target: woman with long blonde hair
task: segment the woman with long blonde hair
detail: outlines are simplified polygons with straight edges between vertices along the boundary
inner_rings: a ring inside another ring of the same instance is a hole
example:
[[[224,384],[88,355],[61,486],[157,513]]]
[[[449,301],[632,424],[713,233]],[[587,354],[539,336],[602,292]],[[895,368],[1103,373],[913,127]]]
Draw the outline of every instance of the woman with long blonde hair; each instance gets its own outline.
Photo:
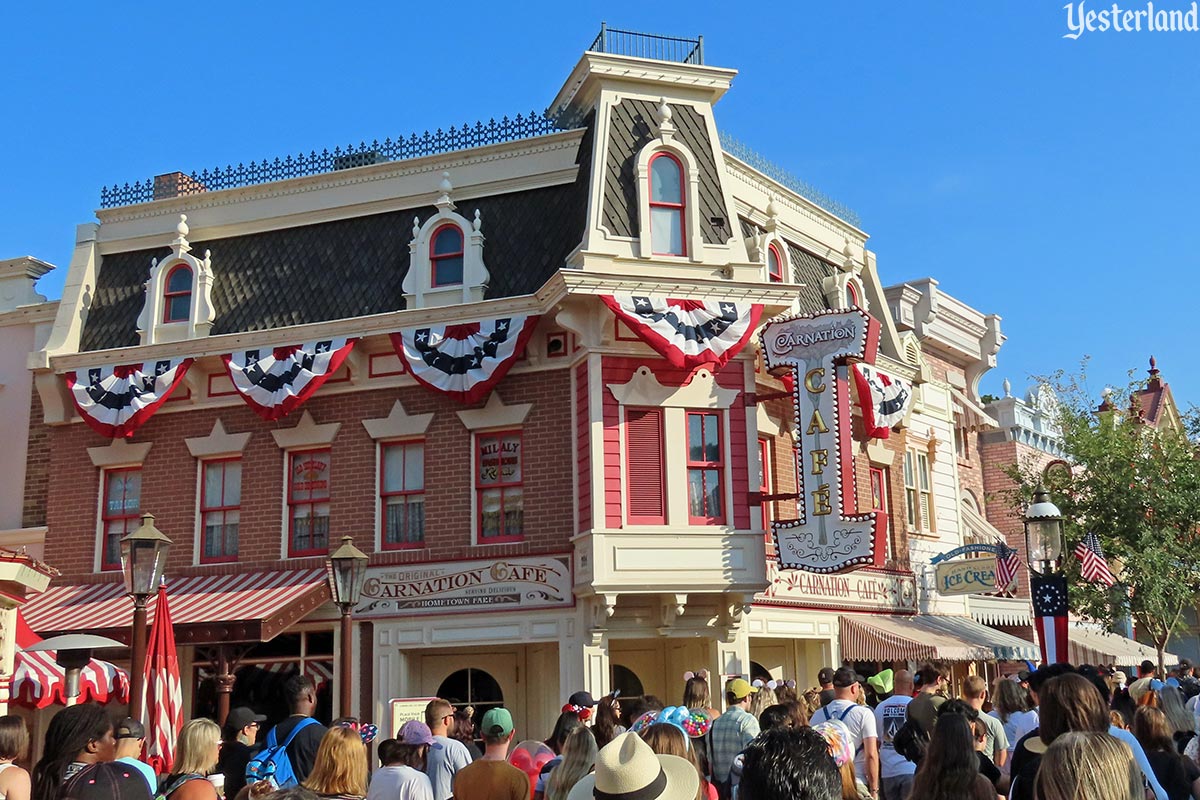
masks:
[[[573,787],[593,769],[598,750],[595,738],[590,729],[584,726],[578,726],[570,731],[563,741],[561,752],[562,760],[550,773],[546,783],[545,800],[565,800]]]
[[[205,718],[198,718],[190,721],[183,726],[178,737],[173,771],[164,779],[162,796],[174,800],[218,800],[218,795],[214,787],[206,778],[217,766],[221,737],[220,727],[212,720]]]
[[[1035,789],[1037,800],[1141,800],[1145,797],[1141,776],[1129,747],[1107,733],[1074,731],[1057,736],[1043,756],[1035,781]]]
[[[303,785],[319,796],[331,800],[362,800],[367,793],[368,765],[365,747],[359,733],[348,727],[335,726],[329,729],[321,741],[314,759],[314,767]]]

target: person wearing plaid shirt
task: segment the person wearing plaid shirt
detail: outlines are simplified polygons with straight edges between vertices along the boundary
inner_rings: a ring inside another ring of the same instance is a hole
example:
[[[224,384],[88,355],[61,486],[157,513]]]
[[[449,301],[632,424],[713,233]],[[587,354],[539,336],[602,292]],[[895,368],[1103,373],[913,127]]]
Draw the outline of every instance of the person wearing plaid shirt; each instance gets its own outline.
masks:
[[[727,800],[731,795],[730,773],[736,758],[760,733],[759,721],[747,711],[751,702],[751,695],[759,691],[742,678],[735,678],[726,685],[727,711],[713,722],[709,734],[710,760],[713,782],[717,789],[720,800]]]

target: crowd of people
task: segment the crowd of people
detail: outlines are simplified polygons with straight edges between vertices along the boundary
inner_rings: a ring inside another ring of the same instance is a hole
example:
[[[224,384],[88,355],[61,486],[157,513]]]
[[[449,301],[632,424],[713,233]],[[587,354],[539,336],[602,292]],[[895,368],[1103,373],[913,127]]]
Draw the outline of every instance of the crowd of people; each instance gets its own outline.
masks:
[[[223,730],[211,719],[191,719],[180,732],[171,772],[161,776],[143,760],[146,728],[131,718],[114,723],[100,706],[85,703],[62,710],[49,722],[41,758],[29,773],[19,765],[30,748],[26,724],[17,716],[0,717],[0,800],[460,800],[1022,800],[1200,800],[1200,683],[1187,661],[1162,676],[1146,661],[1132,683],[1120,671],[1059,664],[997,678],[992,684],[970,675],[952,693],[949,670],[928,663],[913,671],[885,669],[866,679],[849,666],[819,670],[816,687],[798,692],[795,682],[727,679],[723,714],[714,707],[707,673],[685,674],[679,706],[668,706],[652,696],[622,699],[617,692],[595,700],[586,690],[571,694],[547,739],[517,744],[513,715],[503,707],[488,708],[475,729],[473,710],[439,698],[429,702],[421,719],[411,719],[378,743],[376,726],[345,717],[327,727],[313,719],[317,689],[309,677],[295,676],[285,684],[291,715],[261,735],[266,717],[242,706],[231,710]],[[378,765],[372,770],[370,744],[374,743]]]

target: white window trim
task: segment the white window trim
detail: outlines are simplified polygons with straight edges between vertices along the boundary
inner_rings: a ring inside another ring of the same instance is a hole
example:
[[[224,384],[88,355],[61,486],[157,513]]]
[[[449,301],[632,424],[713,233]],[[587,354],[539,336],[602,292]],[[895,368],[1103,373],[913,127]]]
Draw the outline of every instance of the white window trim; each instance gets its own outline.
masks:
[[[704,244],[700,227],[701,223],[698,198],[699,170],[697,161],[689,149],[674,137],[675,129],[670,120],[672,112],[664,99],[655,110],[659,128],[659,136],[649,142],[639,151],[636,164],[639,221],[638,252],[639,257],[684,262],[700,262],[704,260]],[[650,217],[650,161],[657,153],[666,153],[677,157],[683,170],[685,242],[686,256],[655,254],[653,250]]]

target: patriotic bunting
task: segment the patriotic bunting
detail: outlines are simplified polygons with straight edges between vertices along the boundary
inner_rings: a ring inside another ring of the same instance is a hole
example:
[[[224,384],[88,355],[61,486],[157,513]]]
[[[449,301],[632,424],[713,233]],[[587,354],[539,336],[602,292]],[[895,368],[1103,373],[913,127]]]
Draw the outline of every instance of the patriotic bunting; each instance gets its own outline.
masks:
[[[1099,539],[1094,532],[1088,532],[1075,548],[1074,555],[1081,563],[1081,575],[1086,581],[1102,583],[1109,588],[1115,584],[1116,580],[1104,556]]]
[[[1048,576],[1032,576],[1031,587],[1035,624],[1041,649],[1042,661],[1046,664],[1053,664],[1068,661],[1068,607],[1066,578],[1060,574]]]
[[[420,384],[467,404],[481,401],[504,376],[521,353],[533,332],[539,316],[514,316],[465,323],[433,325],[403,329],[391,337],[397,353],[407,369]]]
[[[85,422],[99,433],[110,438],[129,437],[148,420],[182,380],[193,361],[190,357],[152,361],[134,365],[95,367],[67,372],[65,379],[75,405]]]
[[[629,326],[638,337],[675,366],[684,369],[691,369],[707,364],[717,369],[735,356],[749,340],[758,324],[764,305],[720,300],[698,300],[668,299],[657,296],[601,295],[601,299],[623,323]]]
[[[863,414],[864,425],[868,436],[872,438],[885,439],[889,437],[891,428],[901,421],[909,408],[912,398],[912,388],[909,384],[874,367],[866,364],[854,364],[852,368],[857,391],[858,402]]]
[[[342,364],[357,340],[353,338],[338,338],[309,342],[296,346],[241,351],[222,356],[233,385],[246,402],[265,420],[276,420],[282,418],[299,406],[321,386]]]

